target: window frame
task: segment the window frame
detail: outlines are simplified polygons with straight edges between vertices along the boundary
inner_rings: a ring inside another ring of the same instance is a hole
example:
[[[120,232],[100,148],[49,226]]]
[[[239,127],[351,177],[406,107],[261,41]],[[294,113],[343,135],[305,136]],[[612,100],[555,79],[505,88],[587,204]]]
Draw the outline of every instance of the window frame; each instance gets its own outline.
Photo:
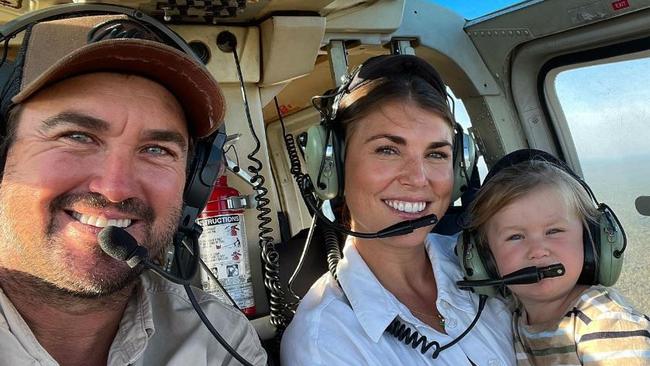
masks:
[[[555,88],[556,77],[562,72],[587,67],[643,58],[650,58],[650,36],[641,38],[576,52],[568,53],[552,58],[543,64],[539,71],[537,81],[537,92],[540,97],[540,104],[544,117],[550,124],[552,137],[561,154],[560,158],[566,161],[567,154],[577,158],[573,161],[572,168],[581,178],[583,174],[574,141]]]

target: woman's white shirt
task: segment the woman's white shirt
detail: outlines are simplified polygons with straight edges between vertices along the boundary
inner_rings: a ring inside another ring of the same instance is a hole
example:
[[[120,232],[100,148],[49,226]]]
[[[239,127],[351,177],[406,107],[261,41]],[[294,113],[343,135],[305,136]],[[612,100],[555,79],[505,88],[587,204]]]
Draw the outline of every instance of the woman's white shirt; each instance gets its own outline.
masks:
[[[384,331],[396,317],[431,340],[435,340],[443,346],[461,334],[470,324],[476,315],[478,304],[478,296],[468,291],[459,290],[455,283],[463,278],[457,259],[453,252],[457,237],[431,234],[426,238],[426,249],[431,262],[438,289],[437,308],[446,320],[445,330],[448,334],[441,334],[415,317],[399,300],[382,286],[348,239],[343,251],[344,256],[337,266],[338,282],[328,273],[324,275],[313,285],[299,305],[295,317],[283,335],[281,349],[282,366],[305,365],[462,365],[471,365],[470,361],[477,365],[496,366],[515,365],[515,360],[512,341],[511,316],[506,306],[498,299],[489,299],[477,324],[459,343],[441,352],[437,359],[432,359],[430,350],[424,354]]]

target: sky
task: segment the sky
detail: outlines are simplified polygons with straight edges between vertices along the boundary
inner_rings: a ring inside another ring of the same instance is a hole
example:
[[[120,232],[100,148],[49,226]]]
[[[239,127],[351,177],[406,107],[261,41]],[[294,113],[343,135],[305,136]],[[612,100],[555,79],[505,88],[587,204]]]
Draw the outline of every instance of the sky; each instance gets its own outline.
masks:
[[[627,156],[631,157],[644,155],[650,157],[650,102],[650,58],[639,59],[574,69],[560,73],[555,80],[556,90],[566,118],[570,126],[579,156],[591,159],[615,159]]]
[[[428,0],[454,11],[462,16],[466,19],[471,20],[515,4],[522,2],[521,0]]]

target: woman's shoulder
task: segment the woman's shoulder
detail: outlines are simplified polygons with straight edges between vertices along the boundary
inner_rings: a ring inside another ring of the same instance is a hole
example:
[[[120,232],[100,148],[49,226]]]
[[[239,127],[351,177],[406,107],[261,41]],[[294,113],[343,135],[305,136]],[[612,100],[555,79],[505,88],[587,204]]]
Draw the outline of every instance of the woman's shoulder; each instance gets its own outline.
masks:
[[[285,333],[285,337],[288,335],[290,340],[295,332],[297,342],[307,333],[321,333],[345,319],[353,316],[353,311],[344,294],[337,282],[328,272],[314,283],[303,299],[300,302],[293,319],[290,324]]]
[[[312,287],[301,301],[294,317],[282,337],[281,350],[282,363],[289,365],[301,365],[305,364],[320,365],[330,364],[332,359],[331,348],[344,351],[347,346],[352,346],[355,339],[359,339],[363,330],[359,325],[352,309],[335,279],[328,273],[319,279]]]

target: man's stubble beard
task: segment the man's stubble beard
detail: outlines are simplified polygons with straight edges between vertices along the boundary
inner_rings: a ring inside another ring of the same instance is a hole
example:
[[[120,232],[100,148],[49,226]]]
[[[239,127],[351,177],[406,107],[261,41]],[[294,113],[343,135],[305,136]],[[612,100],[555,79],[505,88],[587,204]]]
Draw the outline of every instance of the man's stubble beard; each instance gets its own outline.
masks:
[[[64,194],[51,201],[48,220],[44,233],[34,233],[29,226],[29,216],[23,218],[17,213],[29,211],[21,208],[21,199],[29,199],[30,194],[7,188],[6,184],[1,184],[0,192],[0,269],[3,286],[12,286],[14,291],[28,291],[37,297],[39,302],[68,304],[72,301],[78,301],[106,299],[126,288],[131,286],[143,271],[142,267],[130,268],[124,263],[120,263],[103,252],[96,242],[92,251],[91,260],[90,270],[81,278],[68,268],[75,264],[71,254],[56,235],[58,231],[55,216],[61,206],[73,202],[82,201],[86,204],[98,208],[110,206],[115,208],[115,204],[110,204],[100,195],[94,193],[76,194]],[[158,231],[153,226],[155,219],[152,209],[141,202],[134,202],[125,205],[121,204],[117,209],[123,212],[136,212],[139,217],[143,217],[147,228],[141,244],[149,250],[152,259],[161,258],[168,246],[172,242],[180,215],[180,207],[170,208],[168,216],[158,223]],[[31,241],[33,245],[26,245]]]

